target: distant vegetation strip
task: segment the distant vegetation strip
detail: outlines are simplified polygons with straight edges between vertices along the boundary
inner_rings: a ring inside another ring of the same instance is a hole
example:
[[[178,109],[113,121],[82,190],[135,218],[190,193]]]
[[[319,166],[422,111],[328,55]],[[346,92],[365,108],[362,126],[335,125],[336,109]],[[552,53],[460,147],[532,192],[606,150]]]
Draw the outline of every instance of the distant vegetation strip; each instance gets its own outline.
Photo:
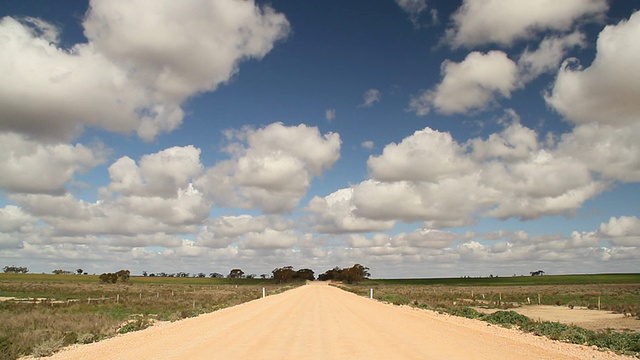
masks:
[[[270,284],[274,282],[270,279],[263,279],[257,278],[251,279],[245,278],[241,279],[223,278],[209,278],[187,277],[158,277],[130,276],[128,282],[134,284],[158,284],[205,285],[251,285]],[[66,282],[89,283],[100,283],[99,275],[81,275],[69,274],[65,275],[28,273],[24,274],[0,273],[0,281],[22,281],[45,282]]]
[[[485,286],[498,285],[502,286],[519,285],[551,285],[574,284],[640,284],[640,273],[630,273],[628,274],[595,274],[561,275],[529,276],[503,277],[481,277],[475,278],[471,277],[459,278],[436,278],[392,279],[368,279],[365,284],[374,285],[440,285],[463,286]]]
[[[366,279],[365,283],[371,285],[437,285],[470,286],[478,285],[485,286],[498,285],[502,286],[517,285],[551,285],[574,284],[640,284],[640,273],[630,273],[628,274],[590,274],[500,277],[491,277],[439,278],[413,278],[391,279]],[[130,276],[129,282],[143,284],[180,284],[203,285],[241,285],[256,285],[273,283],[272,279],[250,278],[237,279],[227,278],[171,277]],[[0,281],[10,281],[75,282],[88,283],[100,281],[98,275],[81,275],[69,274],[65,275],[28,273],[26,274],[0,273]]]

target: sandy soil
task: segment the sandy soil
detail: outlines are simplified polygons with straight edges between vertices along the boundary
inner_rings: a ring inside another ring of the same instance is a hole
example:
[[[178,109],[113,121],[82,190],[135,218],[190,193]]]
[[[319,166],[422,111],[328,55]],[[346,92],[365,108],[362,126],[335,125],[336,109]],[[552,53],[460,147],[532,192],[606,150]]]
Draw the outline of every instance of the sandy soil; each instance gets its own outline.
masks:
[[[534,320],[558,322],[573,325],[592,330],[603,330],[607,329],[640,331],[640,321],[634,317],[626,317],[622,314],[618,314],[607,311],[590,310],[585,308],[579,308],[569,309],[568,307],[539,305],[531,305],[511,309]],[[494,313],[497,309],[488,309],[476,308],[476,310],[486,313]]]
[[[94,344],[77,346],[54,355],[53,359],[316,359],[566,359],[620,359],[617,355],[597,351],[587,347],[561,343],[480,322],[407,307],[397,307],[364,298],[321,283],[315,283],[262,299],[186,320],[158,325],[146,330],[123,335]]]

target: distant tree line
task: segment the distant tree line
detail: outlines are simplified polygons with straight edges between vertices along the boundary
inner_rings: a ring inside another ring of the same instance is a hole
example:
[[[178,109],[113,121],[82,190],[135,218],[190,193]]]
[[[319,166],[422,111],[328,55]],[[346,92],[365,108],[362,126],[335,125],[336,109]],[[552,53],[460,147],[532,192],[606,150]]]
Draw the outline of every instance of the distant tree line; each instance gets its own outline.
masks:
[[[296,270],[291,266],[284,266],[286,267],[277,268],[272,271],[273,277],[274,280],[279,283],[284,283],[294,281],[304,281],[308,280],[311,281],[315,280],[314,271],[310,269],[302,269]]]
[[[337,281],[341,281],[348,284],[357,283],[369,278],[370,274],[369,272],[369,268],[359,264],[356,264],[350,268],[342,268],[336,267],[332,269],[328,270],[324,273],[319,275],[317,280],[323,281],[327,281],[332,280]]]
[[[5,274],[6,273],[21,273],[23,274],[28,272],[29,271],[27,267],[22,267],[13,265],[11,266],[4,266],[3,270]]]
[[[318,276],[318,280],[323,281],[333,280],[348,283],[357,283],[369,277],[369,268],[363,266],[359,264],[356,264],[349,268],[342,268],[336,267],[325,272]],[[264,279],[271,278],[280,283],[284,283],[294,281],[311,281],[315,280],[315,274],[313,270],[306,268],[295,270],[291,265],[273,269],[272,274],[261,274],[260,278]],[[127,282],[130,277],[130,270],[121,270],[114,273],[104,273],[99,276],[100,281],[106,283]],[[152,277],[181,277],[183,278],[192,277],[204,278],[208,276],[202,272],[195,274],[191,274],[187,272],[167,273],[163,272],[151,273],[143,270],[142,275]],[[246,275],[242,269],[236,268],[232,268],[226,278],[232,279],[251,279],[259,277],[255,274],[250,274]],[[26,273],[30,270],[26,267],[12,265],[3,267],[4,273]],[[62,269],[57,269],[52,271],[53,274],[73,274],[74,272]],[[225,278],[225,275],[217,272],[208,273],[209,278]],[[75,272],[78,275],[88,275],[79,267]],[[533,275],[544,275],[543,271],[531,273]]]
[[[56,275],[66,275],[74,273],[71,271],[61,269],[57,269],[52,271],[52,273]]]

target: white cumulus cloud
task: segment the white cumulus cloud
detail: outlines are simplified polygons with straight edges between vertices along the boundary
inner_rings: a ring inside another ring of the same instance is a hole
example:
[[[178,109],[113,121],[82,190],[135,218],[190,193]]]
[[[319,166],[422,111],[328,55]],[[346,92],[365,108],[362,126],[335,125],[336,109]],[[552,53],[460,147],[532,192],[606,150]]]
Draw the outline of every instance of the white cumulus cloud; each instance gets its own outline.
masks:
[[[0,232],[6,233],[17,232],[27,232],[33,230],[33,227],[38,219],[26,213],[19,207],[11,205],[8,205],[3,208],[0,208]]]
[[[370,229],[397,221],[410,222],[423,221],[428,228],[458,227],[474,223],[477,217],[486,217],[532,219],[544,216],[575,213],[585,202],[606,190],[610,185],[593,174],[599,172],[596,165],[583,161],[566,150],[564,143],[542,144],[536,132],[518,123],[516,114],[503,130],[488,137],[471,139],[464,143],[457,143],[450,135],[427,128],[416,132],[399,143],[387,145],[379,156],[370,156],[368,163],[371,178],[324,198],[314,198],[308,206],[315,215],[311,218],[319,229],[329,232],[349,232],[360,227]]]
[[[187,187],[191,180],[197,176],[203,170],[203,166],[200,162],[200,150],[191,145],[183,147],[172,147],[150,155],[145,155],[141,158],[139,167],[130,157],[122,157],[108,168],[112,182],[108,185],[110,190],[126,195],[175,197],[177,189]]]
[[[597,231],[615,245],[624,246],[640,246],[640,220],[635,216],[622,216],[620,217],[611,217],[609,222],[601,224]]]
[[[179,3],[168,1],[92,1],[82,26],[89,43],[77,44],[70,49],[62,49],[57,42],[59,30],[53,25],[38,19],[29,18],[21,23],[10,16],[0,20],[0,66],[5,70],[4,85],[0,89],[0,115],[3,119],[0,130],[10,130],[40,138],[68,140],[80,134],[86,125],[121,133],[137,132],[142,139],[151,140],[159,133],[172,131],[180,125],[184,116],[181,104],[187,98],[200,92],[214,90],[218,85],[227,81],[236,73],[240,62],[252,58],[261,59],[271,50],[275,42],[288,34],[289,24],[285,17],[268,7],[257,7],[253,1],[216,0]]]
[[[519,80],[521,84],[529,82],[544,73],[555,72],[569,49],[576,47],[585,47],[585,34],[578,32],[574,32],[567,35],[545,37],[539,44],[537,49],[533,50],[526,49],[518,60]]]
[[[571,59],[567,60],[558,72],[556,80],[551,91],[546,97],[546,102],[572,122],[579,124],[594,122],[616,126],[624,126],[636,123],[640,120],[640,102],[636,100],[640,97],[640,44],[637,40],[640,35],[640,12],[636,12],[626,21],[622,21],[618,24],[605,27],[599,35],[597,43],[596,56],[592,64],[586,68],[576,65],[577,60]]]
[[[41,143],[30,140],[22,135],[11,133],[0,133],[0,180],[0,188],[12,192],[53,193],[60,193],[65,191],[64,186],[74,179],[75,175],[85,172],[98,165],[104,161],[104,153],[99,149],[92,149],[80,144],[73,145],[61,143]]]
[[[432,109],[444,114],[468,113],[473,110],[481,110],[492,104],[499,97],[510,97],[512,91],[516,88],[517,66],[503,51],[491,51],[485,54],[478,52],[472,52],[460,63],[446,61],[441,65],[442,81],[432,89],[423,92],[413,97],[410,102],[409,109],[420,115],[426,115]]]
[[[488,44],[496,44],[504,46],[511,46],[517,40],[534,38],[540,31],[553,30],[562,32],[570,30],[576,21],[585,18],[593,19],[601,17],[608,8],[607,0],[565,0],[561,1],[549,0],[540,0],[536,1],[522,0],[465,0],[462,5],[452,16],[452,25],[447,31],[446,40],[453,48],[478,46]]]
[[[228,133],[230,144],[226,150],[232,155],[232,159],[222,162],[207,170],[205,175],[196,181],[197,186],[213,197],[217,205],[247,208],[257,207],[268,213],[290,212],[305,194],[311,182],[312,177],[320,175],[338,160],[341,142],[339,135],[335,133],[321,135],[317,128],[303,125],[287,127],[280,123],[274,123],[260,129],[246,128],[242,130]]]

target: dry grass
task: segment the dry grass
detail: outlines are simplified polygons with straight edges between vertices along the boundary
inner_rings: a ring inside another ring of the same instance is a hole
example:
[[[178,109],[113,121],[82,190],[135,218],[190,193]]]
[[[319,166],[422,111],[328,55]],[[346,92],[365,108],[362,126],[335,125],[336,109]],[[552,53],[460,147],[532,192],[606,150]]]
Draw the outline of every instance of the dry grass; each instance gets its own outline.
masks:
[[[607,310],[636,316],[640,316],[640,284],[578,284],[556,285],[490,286],[415,285],[373,284],[365,282],[359,285],[346,287],[348,290],[367,296],[372,287],[376,298],[398,304],[410,304],[429,308],[459,306],[473,306],[505,309],[526,304],[538,304],[539,297],[541,305],[553,305],[583,307],[597,309],[599,301],[601,310]]]

